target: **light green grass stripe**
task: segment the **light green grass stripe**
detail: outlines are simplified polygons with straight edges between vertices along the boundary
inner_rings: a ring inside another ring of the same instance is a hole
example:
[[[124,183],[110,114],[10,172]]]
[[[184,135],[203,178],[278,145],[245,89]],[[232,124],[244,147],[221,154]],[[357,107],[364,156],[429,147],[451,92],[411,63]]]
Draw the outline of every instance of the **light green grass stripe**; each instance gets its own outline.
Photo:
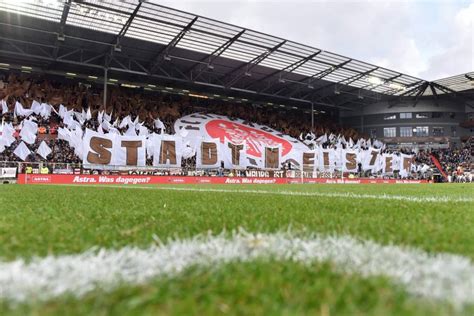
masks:
[[[16,302],[27,302],[31,300],[47,300],[66,294],[81,297],[95,289],[112,290],[117,287],[126,284],[134,285],[145,284],[158,277],[176,275],[193,266],[209,267],[236,261],[250,262],[257,259],[268,259],[306,264],[330,261],[343,273],[355,273],[363,277],[382,276],[387,277],[397,284],[404,286],[407,292],[420,297],[448,302],[457,307],[474,303],[474,264],[468,259],[461,256],[446,254],[430,254],[417,249],[394,246],[384,246],[371,241],[363,241],[346,236],[339,237],[314,235],[306,237],[296,236],[289,233],[263,234],[251,234],[239,231],[228,238],[223,235],[206,237],[200,236],[186,240],[173,240],[163,244],[157,240],[158,244],[145,249],[126,247],[119,250],[92,250],[81,254],[33,259],[30,263],[20,260],[0,263],[0,299]]]
[[[244,189],[238,188],[232,189],[208,188],[204,187],[200,188],[186,187],[174,187],[166,185],[162,186],[145,186],[123,185],[91,185],[95,187],[147,190],[179,191],[192,192],[217,193],[234,193],[255,194],[276,195],[293,196],[316,197],[338,198],[361,199],[369,199],[386,200],[410,202],[421,203],[451,203],[455,202],[466,203],[470,203],[474,202],[474,198],[470,197],[433,196],[415,196],[403,195],[381,194],[362,194],[347,192],[348,193],[334,192],[310,192],[275,190],[262,190]],[[83,185],[59,185],[62,186],[85,186]]]

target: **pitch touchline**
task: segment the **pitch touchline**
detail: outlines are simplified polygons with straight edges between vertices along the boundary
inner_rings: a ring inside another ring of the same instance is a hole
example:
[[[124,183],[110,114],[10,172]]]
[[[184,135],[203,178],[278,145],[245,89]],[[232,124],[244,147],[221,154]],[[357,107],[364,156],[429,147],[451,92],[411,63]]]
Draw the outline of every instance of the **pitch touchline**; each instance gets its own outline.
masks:
[[[368,199],[393,200],[416,202],[433,202],[437,203],[442,202],[444,203],[449,202],[474,202],[474,199],[465,197],[455,198],[443,196],[436,197],[430,196],[420,197],[382,194],[378,195],[374,194],[339,193],[317,192],[280,191],[257,190],[241,189],[235,190],[227,189],[205,188],[176,187],[162,186],[158,186],[150,187],[146,186],[106,185],[93,185],[99,187],[113,188],[132,189],[157,190],[183,191],[200,192],[231,193],[241,193],[260,194],[294,196],[305,196],[324,197],[345,198]],[[72,185],[68,184],[65,186],[85,186],[83,185]]]
[[[209,267],[236,261],[252,261],[258,258],[307,264],[314,262],[333,262],[339,273],[353,273],[364,277],[383,276],[404,287],[408,293],[420,297],[448,302],[458,307],[474,303],[474,266],[469,259],[461,256],[446,254],[429,254],[419,250],[394,246],[385,246],[369,241],[361,241],[348,236],[336,237],[327,237],[315,235],[307,237],[299,237],[287,233],[265,234],[251,234],[240,232],[234,234],[229,238],[222,236],[197,237],[187,240],[176,240],[142,249],[135,247],[127,247],[117,250],[96,249],[80,254],[53,257],[37,258],[28,263],[22,260],[10,262],[0,262],[0,299],[16,302],[27,302],[33,300],[46,300],[67,294],[80,297],[96,289],[108,291],[125,284],[134,285],[144,284],[158,277],[174,276],[192,266]]]

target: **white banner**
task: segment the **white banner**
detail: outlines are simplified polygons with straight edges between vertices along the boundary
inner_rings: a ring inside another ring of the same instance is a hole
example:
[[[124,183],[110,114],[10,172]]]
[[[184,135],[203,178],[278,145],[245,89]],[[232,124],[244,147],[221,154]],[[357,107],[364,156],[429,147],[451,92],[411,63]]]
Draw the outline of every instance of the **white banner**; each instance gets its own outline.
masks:
[[[154,134],[138,136],[120,135],[113,133],[99,133],[88,129],[82,138],[82,131],[59,130],[60,138],[68,140],[77,152],[82,152],[83,163],[87,165],[130,166],[146,166],[146,157],[153,158],[154,167],[178,168],[182,166],[182,158],[187,159],[195,155],[197,168],[218,168],[222,166],[227,169],[244,169],[248,167],[262,169],[279,169],[290,166],[294,169],[309,171],[334,172],[335,170],[354,173],[361,171],[379,172],[390,175],[398,171],[402,177],[408,177],[412,169],[412,155],[381,153],[381,149],[371,147],[367,150],[362,150],[356,146],[351,147],[349,143],[342,141],[342,137],[329,148],[324,148],[319,144],[309,142],[312,149],[300,141],[267,127],[217,115],[207,114],[192,114],[176,120],[174,128],[177,133],[173,135],[161,134]],[[337,136],[329,135],[333,140]]]
[[[336,150],[330,149],[326,149],[318,148],[318,170],[321,171],[334,171],[336,166]]]
[[[224,162],[224,168],[229,169],[245,169],[247,166],[247,149],[246,142],[238,143],[234,143],[225,138],[224,144],[221,144],[222,157]]]
[[[202,139],[199,145],[196,149],[196,167],[199,168],[213,168],[213,169],[221,167],[221,162],[223,161],[222,154],[223,152],[220,145],[219,139]]]
[[[362,169],[365,170],[369,170],[373,173],[375,173],[379,171],[380,170],[379,165],[379,159],[381,159],[380,153],[380,149],[376,149],[372,147],[365,151],[361,151],[361,155]]]
[[[340,152],[342,164],[342,170],[345,172],[357,172],[358,170],[358,165],[360,161],[360,156],[359,151],[355,150],[348,149],[344,150],[342,148]]]
[[[154,134],[151,140],[153,149],[153,166],[160,167],[181,167],[182,151],[182,141],[181,137],[173,135],[162,135]]]
[[[17,169],[15,168],[0,168],[0,179],[7,179],[16,178],[16,173]]]
[[[265,164],[265,148],[271,148],[280,147],[280,165],[290,162],[294,165],[300,166],[301,162],[301,152],[308,151],[308,147],[300,141],[266,126],[253,123],[246,122],[240,119],[231,119],[225,116],[212,114],[196,113],[181,118],[176,121],[174,125],[175,131],[180,132],[184,130],[187,132],[183,139],[191,142],[196,150],[203,139],[218,139],[222,146],[225,144],[226,140],[234,144],[239,144],[246,143],[246,161],[245,166],[260,168],[264,168]]]
[[[142,136],[123,136],[115,134],[100,134],[94,131],[87,129],[83,139],[83,164],[88,165],[105,165],[128,166],[146,166],[146,137]]]

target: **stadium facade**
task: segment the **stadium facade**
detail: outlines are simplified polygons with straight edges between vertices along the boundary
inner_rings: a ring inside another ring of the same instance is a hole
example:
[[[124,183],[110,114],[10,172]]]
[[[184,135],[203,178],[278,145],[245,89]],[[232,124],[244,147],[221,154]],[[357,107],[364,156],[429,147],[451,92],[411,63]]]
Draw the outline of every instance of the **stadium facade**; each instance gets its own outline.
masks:
[[[101,85],[106,92],[107,86],[116,85],[128,88],[161,92],[186,94],[192,97],[209,98],[301,110],[303,115],[329,115],[343,125],[352,126],[369,136],[383,140],[390,146],[432,148],[458,146],[463,142],[471,142],[474,129],[474,72],[434,81],[429,81],[281,38],[162,6],[152,2],[132,0],[118,1],[61,1],[32,0],[23,2],[0,1],[0,16],[2,32],[0,39],[0,66],[5,72],[18,71],[54,75]]]

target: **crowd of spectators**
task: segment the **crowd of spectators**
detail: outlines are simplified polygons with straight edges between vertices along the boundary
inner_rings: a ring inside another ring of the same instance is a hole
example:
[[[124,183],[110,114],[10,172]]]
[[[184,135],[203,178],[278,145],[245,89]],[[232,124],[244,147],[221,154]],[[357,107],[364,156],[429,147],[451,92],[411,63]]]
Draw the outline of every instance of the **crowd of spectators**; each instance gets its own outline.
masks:
[[[13,111],[16,101],[20,102],[25,108],[29,108],[34,100],[52,105],[57,112],[61,103],[78,113],[89,108],[93,118],[97,118],[97,113],[102,110],[113,115],[113,119],[122,119],[129,115],[133,118],[138,117],[150,131],[157,132],[154,121],[158,117],[164,122],[166,133],[174,133],[174,122],[182,116],[197,112],[204,112],[225,115],[231,118],[237,118],[267,126],[296,138],[303,133],[311,132],[311,117],[300,110],[269,106],[258,106],[252,104],[203,99],[170,93],[151,93],[147,91],[109,86],[106,106],[103,105],[103,92],[101,87],[72,80],[64,81],[44,77],[24,76],[11,73],[0,76],[0,100],[5,100],[9,110],[1,116],[2,122],[11,122],[18,128],[21,119],[14,116]],[[35,115],[38,125],[42,129],[38,135],[36,143],[29,147],[33,153],[44,139],[52,150],[49,161],[68,163],[79,163],[80,160],[66,141],[57,139],[57,129],[64,125],[54,110],[47,121],[39,115]],[[416,154],[416,162],[432,166],[430,154],[434,154],[439,160],[446,171],[458,170],[458,167],[469,168],[468,163],[471,158],[471,151],[466,148],[461,150],[442,150],[434,152],[420,151]],[[331,133],[355,140],[364,136],[352,128],[345,128],[333,122],[329,115],[317,115],[312,132],[317,136]],[[18,140],[0,154],[0,161],[19,161],[18,157],[13,154],[13,150],[20,141]],[[94,119],[85,122],[85,127],[94,129],[98,128],[98,122]],[[32,153],[26,161],[35,162],[45,160],[38,155]],[[193,165],[193,159],[188,159],[187,165]]]

